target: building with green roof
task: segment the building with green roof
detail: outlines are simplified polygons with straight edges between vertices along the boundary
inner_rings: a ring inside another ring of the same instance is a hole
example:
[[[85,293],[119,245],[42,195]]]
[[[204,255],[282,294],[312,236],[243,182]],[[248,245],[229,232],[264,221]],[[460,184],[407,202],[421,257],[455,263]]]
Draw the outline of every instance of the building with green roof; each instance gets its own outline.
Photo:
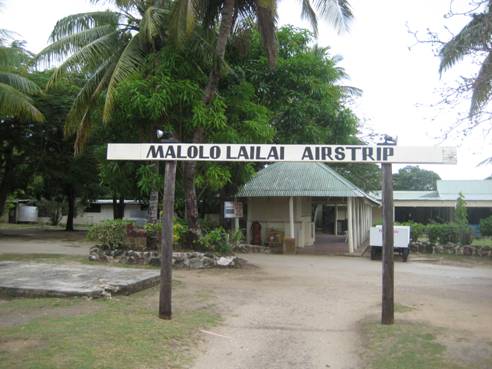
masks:
[[[453,220],[456,201],[460,194],[463,194],[468,212],[469,223],[473,225],[478,225],[482,219],[492,215],[492,180],[438,180],[436,184],[436,191],[394,191],[395,220],[398,222],[413,221],[421,223],[438,222],[448,222]],[[372,194],[376,198],[381,199],[381,193],[377,192]],[[374,218],[381,218],[377,209],[374,214]]]
[[[372,224],[372,207],[379,207],[379,201],[372,195],[365,192],[325,164],[321,163],[280,162],[267,166],[259,172],[239,190],[236,197],[247,199],[247,242],[268,244],[270,235],[275,233],[294,240],[296,247],[301,248],[312,246],[316,243],[317,237],[320,233],[326,233],[341,237],[346,243],[348,252],[353,252],[368,242],[370,228]]]

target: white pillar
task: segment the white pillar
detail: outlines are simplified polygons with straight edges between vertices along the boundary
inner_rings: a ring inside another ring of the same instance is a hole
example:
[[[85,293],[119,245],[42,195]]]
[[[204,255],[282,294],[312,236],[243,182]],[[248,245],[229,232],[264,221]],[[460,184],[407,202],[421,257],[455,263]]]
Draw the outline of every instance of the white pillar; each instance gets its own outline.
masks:
[[[236,232],[239,231],[239,219],[240,218],[236,217],[234,219],[234,226],[236,227],[234,227]]]
[[[338,208],[335,204],[335,217],[334,232],[336,236],[338,233],[337,225],[338,217]]]
[[[290,231],[290,238],[295,238],[294,227],[294,203],[292,195],[289,199],[289,213]]]
[[[348,227],[348,235],[349,253],[353,253],[354,249],[353,228],[353,213],[352,200],[349,196],[347,199],[347,209],[348,215],[347,213],[348,219],[347,223]]]

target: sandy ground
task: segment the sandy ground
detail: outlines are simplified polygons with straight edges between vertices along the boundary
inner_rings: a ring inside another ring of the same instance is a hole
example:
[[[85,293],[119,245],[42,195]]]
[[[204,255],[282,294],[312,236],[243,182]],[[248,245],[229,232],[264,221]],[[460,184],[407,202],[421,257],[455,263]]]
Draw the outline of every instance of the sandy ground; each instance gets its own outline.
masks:
[[[61,230],[28,228],[20,228],[18,229],[0,229],[0,254],[16,253],[23,254],[54,254],[77,255],[87,256],[90,249],[94,244],[85,240],[85,232],[80,231],[70,232],[66,232]]]
[[[220,368],[235,369],[334,368],[343,369],[363,367],[360,357],[362,344],[359,340],[359,322],[369,316],[376,320],[380,312],[381,264],[367,259],[346,257],[261,255],[256,254],[245,257],[258,268],[249,268],[239,271],[176,271],[175,276],[197,291],[209,291],[217,296],[217,304],[224,313],[225,319],[222,325],[210,332],[203,332],[204,341],[193,369],[213,369]],[[468,268],[410,262],[406,263],[395,262],[395,298],[397,303],[415,307],[414,311],[406,313],[405,317],[431,322],[435,325],[467,337],[474,337],[477,341],[492,342],[492,267]]]

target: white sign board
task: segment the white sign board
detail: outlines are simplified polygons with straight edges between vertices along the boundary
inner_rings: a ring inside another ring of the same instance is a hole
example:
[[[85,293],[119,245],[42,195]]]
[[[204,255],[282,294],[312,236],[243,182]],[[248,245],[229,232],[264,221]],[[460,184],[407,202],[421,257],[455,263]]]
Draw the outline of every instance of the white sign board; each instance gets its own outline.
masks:
[[[219,144],[154,143],[146,144],[108,144],[107,159],[112,160],[148,160],[197,161],[282,162],[346,162],[375,163],[456,164],[457,160],[456,147],[419,147],[385,146],[339,145],[293,145]]]
[[[394,248],[408,248],[410,241],[410,226],[394,226]],[[382,234],[383,230],[382,226],[376,226],[370,228],[370,246],[377,246],[382,247],[383,242],[383,238]]]
[[[224,218],[242,218],[243,216],[243,206],[242,202],[225,201],[224,204]]]

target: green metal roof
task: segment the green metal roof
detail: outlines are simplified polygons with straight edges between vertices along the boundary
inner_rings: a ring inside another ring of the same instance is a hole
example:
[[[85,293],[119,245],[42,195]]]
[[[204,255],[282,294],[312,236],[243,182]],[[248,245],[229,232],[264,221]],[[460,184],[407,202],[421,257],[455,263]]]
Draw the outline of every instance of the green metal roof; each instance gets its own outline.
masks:
[[[437,180],[437,191],[394,191],[393,198],[400,201],[427,201],[431,200],[440,201],[454,201],[458,198],[460,191],[464,196],[465,200],[476,201],[492,201],[492,180]],[[381,191],[376,191],[371,194],[377,199],[381,199]]]
[[[376,199],[363,191],[325,164],[316,163],[280,162],[268,166],[260,171],[248,182],[242,187],[236,196],[239,197],[284,197],[288,196],[327,197],[363,197],[368,199],[373,202],[378,203]]]
[[[409,201],[432,200],[439,200],[439,194],[435,191],[402,191],[395,190],[393,193],[393,200]],[[381,199],[382,197],[381,191],[375,191],[370,193],[378,199]]]
[[[456,200],[460,192],[464,195],[465,200],[492,200],[492,180],[437,180],[437,190],[441,199],[451,199]]]

